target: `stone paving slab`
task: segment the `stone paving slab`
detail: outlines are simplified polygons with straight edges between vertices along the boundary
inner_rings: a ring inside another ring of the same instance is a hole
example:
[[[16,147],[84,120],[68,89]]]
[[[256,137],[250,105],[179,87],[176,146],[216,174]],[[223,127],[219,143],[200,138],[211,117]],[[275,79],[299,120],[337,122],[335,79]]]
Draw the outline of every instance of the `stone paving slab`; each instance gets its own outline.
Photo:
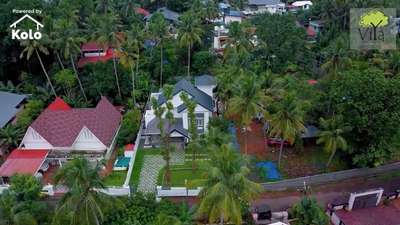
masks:
[[[140,173],[139,185],[138,186],[138,191],[146,193],[154,193],[156,188],[158,175],[160,170],[165,166],[165,162],[163,159],[162,155],[144,155],[144,161],[142,169]],[[184,164],[185,160],[185,153],[183,149],[177,149],[171,153],[171,165],[179,165]]]

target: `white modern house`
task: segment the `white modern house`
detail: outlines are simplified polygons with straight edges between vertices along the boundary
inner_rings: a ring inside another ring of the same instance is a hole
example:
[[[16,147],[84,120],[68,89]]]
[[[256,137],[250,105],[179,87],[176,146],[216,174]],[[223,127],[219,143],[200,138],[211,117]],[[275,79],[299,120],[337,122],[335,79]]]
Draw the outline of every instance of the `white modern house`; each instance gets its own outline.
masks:
[[[213,89],[217,86],[214,77],[209,75],[196,76],[194,85],[185,79],[180,80],[179,82],[175,84],[173,92],[173,97],[171,101],[174,107],[173,114],[174,112],[174,123],[170,125],[164,117],[164,130],[170,135],[172,142],[183,144],[187,142],[190,138],[188,130],[189,124],[188,111],[180,96],[183,91],[198,104],[195,109],[197,129],[200,134],[206,132],[210,118],[212,117],[214,112],[216,111],[213,93]],[[160,142],[160,131],[158,127],[159,122],[149,101],[144,118],[144,125],[141,138],[144,147],[146,148],[159,146]],[[156,98],[160,106],[165,106],[167,100],[161,91],[156,93],[151,93],[151,98]]]
[[[108,158],[111,154],[115,144],[118,131],[120,126],[121,116],[120,112],[103,96],[95,108],[72,108],[60,98],[58,96],[54,102],[50,104],[28,128],[19,146],[19,150],[45,150],[49,151],[49,158],[70,158],[72,154],[84,155],[90,159],[97,159]]]
[[[248,15],[252,15],[262,13],[278,14],[282,14],[286,12],[285,3],[284,3],[279,0],[249,0],[247,6],[243,12],[244,14]]]

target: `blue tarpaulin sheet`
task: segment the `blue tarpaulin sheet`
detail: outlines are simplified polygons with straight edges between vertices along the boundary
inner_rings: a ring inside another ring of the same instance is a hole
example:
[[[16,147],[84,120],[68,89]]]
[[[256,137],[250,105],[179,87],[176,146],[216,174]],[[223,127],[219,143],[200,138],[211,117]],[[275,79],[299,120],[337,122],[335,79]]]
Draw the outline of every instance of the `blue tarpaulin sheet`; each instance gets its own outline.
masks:
[[[257,169],[258,168],[262,168],[265,172],[265,176],[267,179],[276,180],[281,179],[281,176],[279,172],[275,163],[274,162],[266,161],[264,162],[260,162],[256,164]]]

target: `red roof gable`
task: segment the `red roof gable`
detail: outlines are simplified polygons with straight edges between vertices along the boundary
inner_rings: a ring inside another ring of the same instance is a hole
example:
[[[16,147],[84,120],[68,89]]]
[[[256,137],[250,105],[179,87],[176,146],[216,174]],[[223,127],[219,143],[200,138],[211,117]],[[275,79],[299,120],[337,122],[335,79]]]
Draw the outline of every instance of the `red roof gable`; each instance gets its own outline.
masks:
[[[28,150],[16,149],[11,152],[6,161],[1,165],[0,170],[0,176],[5,177],[9,177],[16,174],[25,174],[34,175],[38,171],[40,167],[43,163],[47,156],[48,152],[47,150]]]
[[[143,8],[135,8],[135,12],[138,14],[140,14],[144,16],[146,16],[150,15],[150,12],[149,12]]]
[[[57,98],[46,108],[48,109],[56,111],[57,110],[69,110],[72,108],[66,103],[65,102],[65,101],[59,97],[55,97]]]
[[[54,147],[71,147],[78,136],[83,127],[87,127],[104,145],[109,146],[113,139],[119,126],[121,115],[105,97],[103,96],[95,108],[72,108],[69,110],[53,110],[48,108],[42,112],[39,116],[30,126]]]

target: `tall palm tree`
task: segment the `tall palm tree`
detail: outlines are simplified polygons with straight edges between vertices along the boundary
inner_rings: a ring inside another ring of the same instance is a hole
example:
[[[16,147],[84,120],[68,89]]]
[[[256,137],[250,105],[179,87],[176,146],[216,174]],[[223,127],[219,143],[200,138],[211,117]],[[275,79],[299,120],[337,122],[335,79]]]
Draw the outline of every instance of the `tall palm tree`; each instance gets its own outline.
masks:
[[[200,26],[200,22],[192,11],[187,11],[180,17],[180,21],[178,31],[178,38],[182,46],[187,46],[187,52],[188,56],[187,61],[188,61],[187,70],[187,76],[190,77],[190,61],[191,61],[190,57],[191,51],[192,46],[196,43],[201,43],[201,36],[203,32],[203,31]]]
[[[180,95],[181,100],[182,100],[186,107],[188,113],[189,127],[188,129],[190,137],[190,142],[187,148],[192,150],[192,169],[194,172],[196,164],[195,159],[196,161],[196,155],[197,151],[200,147],[198,141],[198,133],[196,123],[196,118],[195,109],[197,105],[197,104],[193,99],[189,98],[188,94],[186,92],[182,92]]]
[[[92,15],[90,19],[91,25],[89,25],[91,29],[89,29],[91,33],[91,38],[98,43],[106,50],[109,46],[114,48],[113,53],[113,61],[114,71],[118,93],[119,97],[122,97],[121,88],[120,89],[118,74],[116,60],[116,51],[114,51],[119,49],[123,39],[122,35],[119,31],[121,27],[121,23],[119,17],[113,13],[102,15]]]
[[[265,110],[266,112],[265,106],[271,100],[265,94],[261,87],[262,82],[252,73],[242,74],[239,80],[236,85],[233,97],[229,101],[229,107],[227,110],[228,114],[233,118],[244,128],[245,136],[245,155],[248,152],[247,145],[248,128],[251,123],[253,118],[259,113],[264,114]]]
[[[206,2],[202,11],[203,11],[202,14],[209,23],[211,22],[219,16],[218,8],[215,2],[213,1],[206,1]]]
[[[327,72],[328,76],[332,79],[337,79],[339,75],[339,71],[342,69],[349,67],[351,63],[351,59],[347,56],[348,52],[345,46],[345,41],[341,38],[339,38],[335,41],[334,46],[332,52],[328,54],[330,55],[328,59],[322,66],[323,69]]]
[[[85,38],[80,37],[77,26],[76,22],[70,20],[60,19],[56,21],[54,26],[55,34],[55,39],[54,41],[56,49],[58,49],[62,52],[65,59],[69,59],[77,80],[81,91],[83,96],[86,101],[88,101],[87,97],[84,90],[81,80],[79,77],[78,72],[75,65],[74,58],[81,52],[80,47],[82,43],[86,42]]]
[[[324,150],[331,153],[328,161],[325,167],[329,167],[335,154],[337,150],[337,149],[346,150],[347,148],[347,143],[344,137],[343,136],[344,132],[348,128],[343,125],[343,118],[340,116],[335,116],[331,118],[327,120],[326,120],[322,118],[320,120],[320,124],[322,128],[322,129],[318,134],[319,138],[317,140],[317,144],[319,144],[323,143],[324,145]]]
[[[103,193],[95,190],[96,189],[102,189],[105,187],[102,179],[99,174],[101,168],[99,164],[97,164],[93,167],[87,159],[81,158],[75,158],[59,169],[55,175],[54,180],[56,185],[63,185],[68,188],[68,192],[62,197],[57,206],[53,221],[54,224],[65,224],[66,220],[72,225],[100,225],[104,217],[104,210],[111,202],[115,202],[116,199],[110,199],[110,197]]]
[[[137,56],[137,47],[134,45],[136,44],[128,34],[126,41],[121,45],[122,49],[119,53],[120,57],[120,62],[125,68],[129,68],[131,70],[132,86],[132,92],[133,102],[135,106],[136,104],[135,91],[135,79],[134,66],[138,57]]]
[[[254,43],[252,42],[253,38],[252,28],[250,23],[246,21],[245,21],[241,23],[237,22],[233,22],[229,24],[229,32],[228,34],[229,36],[227,52],[230,53],[232,52],[237,54],[240,56],[244,55],[244,56],[248,55],[251,50],[254,46]],[[229,53],[228,56],[226,57],[229,57]]]
[[[138,24],[133,24],[130,29],[127,33],[127,37],[126,41],[122,46],[123,51],[120,51],[120,63],[124,66],[130,68],[132,77],[132,92],[133,102],[136,106],[135,79],[135,75],[138,76],[139,68],[140,54],[140,50],[143,44],[144,38],[144,34],[142,29]],[[133,71],[135,66],[135,72]]]
[[[48,50],[43,43],[46,43],[47,37],[46,35],[42,35],[42,39],[40,40],[45,41],[42,43],[37,40],[25,40],[20,42],[20,45],[24,48],[20,56],[21,59],[24,55],[26,52],[26,57],[28,61],[31,57],[34,52],[39,60],[40,64],[49,84],[54,95],[55,96],[57,96],[54,87],[43,63],[39,52],[43,53],[48,56],[49,52]]]
[[[294,93],[285,93],[280,101],[276,101],[276,113],[271,114],[269,122],[271,127],[270,131],[270,135],[274,137],[279,137],[281,140],[279,156],[278,162],[279,168],[281,164],[282,153],[285,141],[287,141],[291,144],[293,144],[295,140],[296,136],[300,135],[305,130],[304,121],[304,113],[303,104],[300,100],[295,97]]]
[[[166,132],[164,133],[164,137],[162,137],[164,145],[163,157],[166,163],[165,170],[165,180],[167,185],[169,185],[171,181],[170,161],[171,157],[170,155],[173,150],[173,146],[170,143],[170,133],[169,133],[171,126],[175,123],[174,112],[173,114],[174,107],[172,102],[173,94],[173,86],[169,85],[165,85],[163,88],[163,94],[166,99],[165,108],[166,109],[165,114],[165,118],[167,121],[166,128]]]
[[[166,38],[168,34],[168,26],[162,14],[158,12],[158,13],[153,14],[153,15],[150,20],[149,27],[150,36],[157,41],[157,45],[159,46],[160,50],[160,87],[162,87],[163,79],[163,62],[164,64],[163,55],[163,45]]]
[[[199,195],[200,201],[199,206],[196,214],[201,218],[207,217],[210,223],[220,222],[218,223],[223,225],[226,221],[237,225],[242,224],[242,203],[248,203],[256,198],[258,194],[262,191],[262,187],[258,184],[249,180],[247,176],[250,170],[246,166],[244,161],[239,154],[235,153],[233,149],[228,145],[223,145],[209,153],[211,159],[207,168],[207,178],[203,187]]]

